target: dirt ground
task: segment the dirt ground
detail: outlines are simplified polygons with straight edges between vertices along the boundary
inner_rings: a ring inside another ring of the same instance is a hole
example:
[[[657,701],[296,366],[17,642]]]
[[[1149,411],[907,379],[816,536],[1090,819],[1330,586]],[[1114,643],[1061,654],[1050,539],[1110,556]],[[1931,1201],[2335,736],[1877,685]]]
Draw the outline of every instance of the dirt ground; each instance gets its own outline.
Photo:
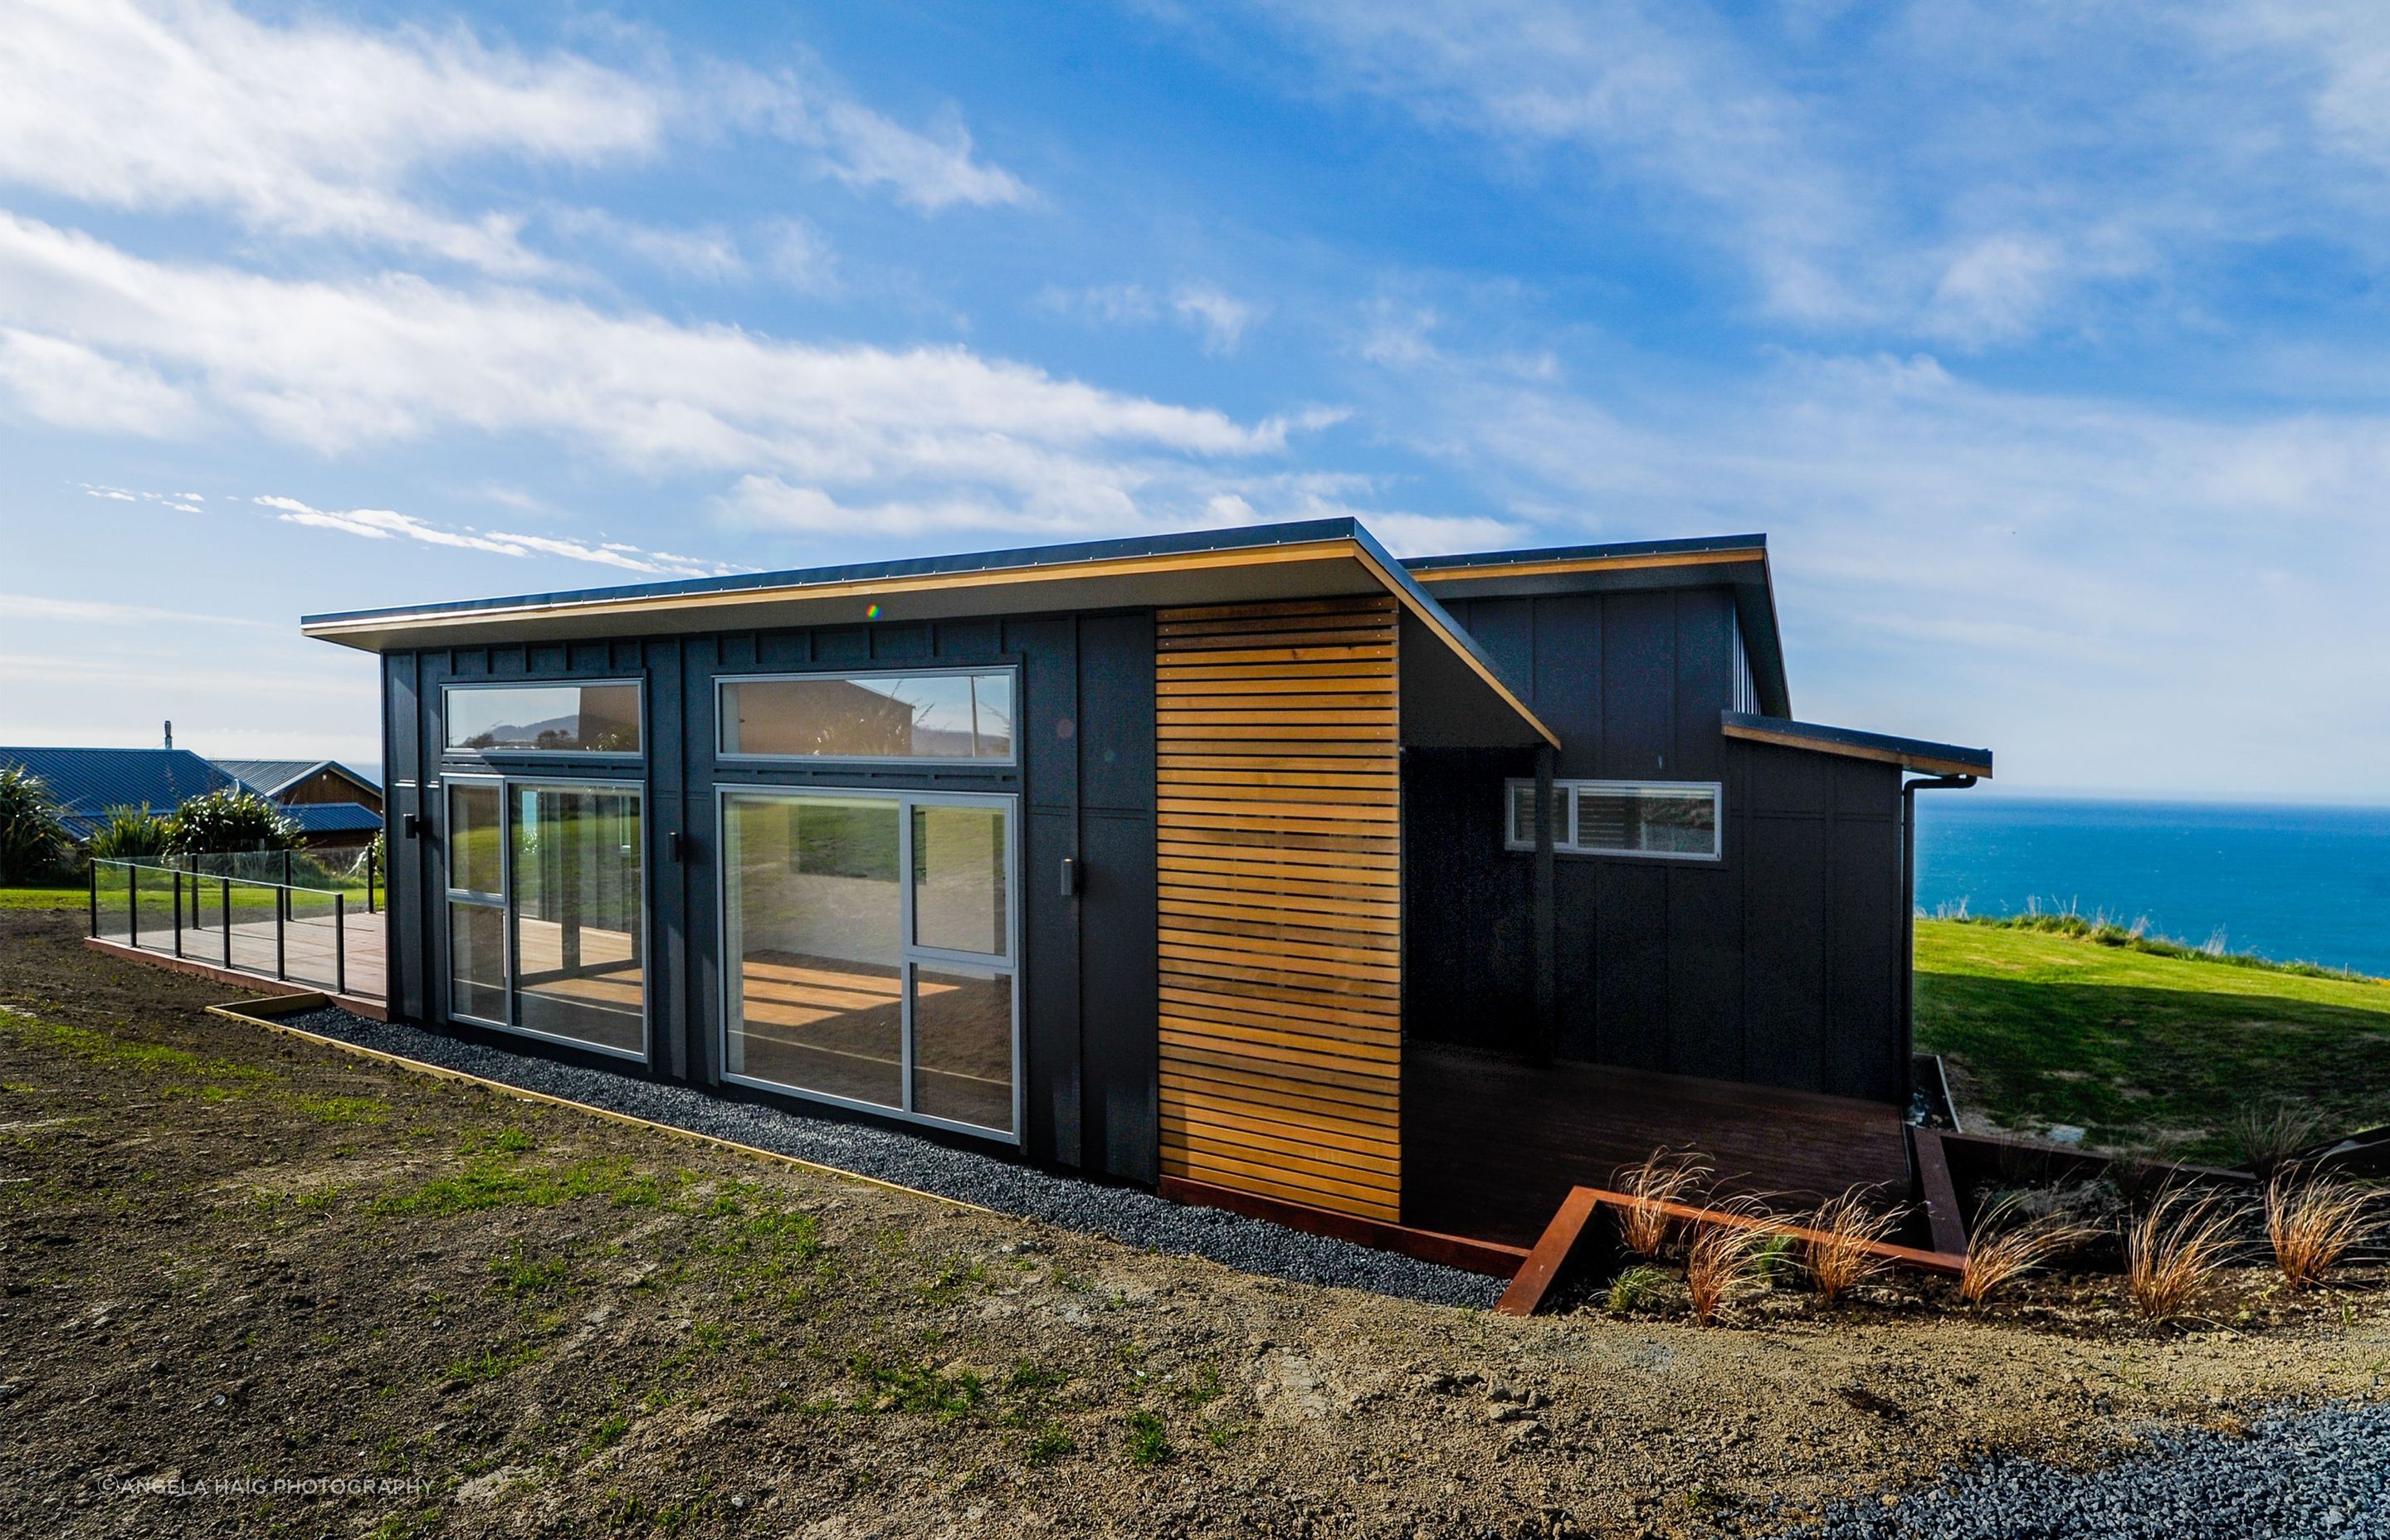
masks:
[[[201,1013],[224,989],[84,952],[72,915],[0,917],[0,1533],[11,1534],[1397,1535],[1706,1534],[1775,1530],[1832,1497],[1895,1492],[1992,1448],[2088,1459],[2127,1447],[2157,1418],[2226,1426],[2283,1398],[2372,1398],[2390,1374],[2390,1315],[2378,1271],[2311,1302],[2282,1302],[2255,1269],[2234,1280],[2218,1326],[2155,1328],[2128,1324],[2107,1284],[2056,1282],[1993,1319],[1969,1318],[1935,1291],[1896,1284],[1837,1313],[1780,1290],[1717,1327],[1592,1308],[1530,1322],[1291,1285],[828,1177],[372,1064]]]

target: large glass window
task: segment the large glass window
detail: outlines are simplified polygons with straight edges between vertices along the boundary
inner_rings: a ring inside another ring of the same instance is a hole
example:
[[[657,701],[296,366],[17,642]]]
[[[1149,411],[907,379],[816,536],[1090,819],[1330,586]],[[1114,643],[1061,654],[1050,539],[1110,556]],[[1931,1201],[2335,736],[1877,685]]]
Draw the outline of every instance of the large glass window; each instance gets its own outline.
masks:
[[[641,793],[634,787],[449,776],[446,782],[451,1016],[634,1057],[646,1056],[645,938]]]
[[[1551,837],[1555,850],[1568,853],[1713,859],[1719,857],[1721,787],[1715,783],[1662,783],[1554,780]],[[1506,845],[1512,850],[1535,849],[1535,782],[1514,779],[1506,784]]]
[[[514,1024],[529,1031],[636,1055],[644,1051],[644,985],[641,812],[639,793],[623,789],[551,785],[514,785],[511,828],[515,945]]]
[[[464,753],[569,752],[636,755],[642,750],[640,687],[632,682],[601,684],[477,685],[446,687],[443,695],[446,750]]]
[[[724,793],[721,815],[726,951],[737,969],[726,991],[726,1068],[739,1078],[986,1131],[1013,1134],[1016,1019],[1012,924],[1013,806],[1008,798],[760,790]]]
[[[722,680],[719,688],[719,750],[725,756],[903,760],[959,760],[1009,764],[1014,757],[1014,680],[1010,670],[982,672],[894,673],[756,677]]]

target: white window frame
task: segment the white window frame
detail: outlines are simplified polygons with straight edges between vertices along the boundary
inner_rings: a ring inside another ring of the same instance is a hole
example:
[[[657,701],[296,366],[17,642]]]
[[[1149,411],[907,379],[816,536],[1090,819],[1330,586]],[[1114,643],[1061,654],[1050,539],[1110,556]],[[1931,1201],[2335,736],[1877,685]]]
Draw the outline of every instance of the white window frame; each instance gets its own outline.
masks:
[[[717,762],[728,764],[818,765],[895,765],[947,771],[970,769],[997,771],[1015,769],[1020,765],[1022,680],[1021,668],[1013,664],[944,665],[924,667],[828,668],[791,672],[716,674],[714,681],[714,751]],[[1009,676],[1012,699],[1008,754],[1002,758],[907,755],[778,754],[724,751],[727,688],[734,686],[840,679],[943,677],[983,675],[1000,674]]]
[[[1549,783],[1556,796],[1565,793],[1556,823],[1554,851],[1561,854],[1619,859],[1715,863],[1722,860],[1725,826],[1722,782],[1711,781],[1679,781],[1556,779]],[[1580,845],[1577,841],[1577,794],[1581,791],[1610,795],[1654,793],[1678,795],[1707,792],[1714,810],[1712,850],[1705,853],[1646,851]],[[1530,853],[1536,848],[1534,841],[1519,841],[1512,814],[1520,789],[1533,789],[1537,783],[1530,777],[1512,777],[1504,782],[1502,811],[1505,850]]]
[[[921,790],[864,786],[720,783],[715,787],[715,899],[722,943],[716,1046],[725,1082],[1020,1146],[1024,1144],[1025,1092],[1022,1072],[1026,1053],[1020,932],[1023,907],[1021,883],[1022,800],[1017,794]],[[733,797],[757,801],[860,800],[893,803],[898,813],[901,952],[900,1025],[901,1107],[873,1102],[729,1071],[732,1017],[744,968],[734,973],[743,946],[733,931],[727,888],[730,872],[727,806]],[[942,963],[1006,970],[1010,983],[1012,1127],[1008,1131],[915,1111],[914,973],[918,965]],[[1006,811],[1007,923],[1003,956],[924,946],[916,943],[912,811],[921,805],[1000,806]]]
[[[500,811],[501,893],[446,888],[448,901],[498,910],[504,918],[504,1003],[508,1020],[496,1020],[456,1010],[453,930],[449,934],[444,1001],[450,1020],[643,1064],[651,1060],[654,1035],[652,874],[649,853],[649,804],[640,781],[594,776],[507,776],[493,774],[445,774],[438,784],[442,823],[443,882],[450,869],[446,841],[452,828],[446,789],[455,782],[497,789]],[[640,939],[642,964],[641,1049],[636,1052],[515,1024],[518,933],[513,857],[515,814],[513,792],[519,787],[587,789],[631,792],[637,800],[640,817]],[[447,910],[443,907],[443,924],[448,924]]]
[[[578,678],[508,678],[499,679],[482,678],[441,683],[441,757],[465,761],[508,760],[518,757],[556,762],[610,761],[618,762],[646,761],[649,746],[645,681],[636,677]],[[477,749],[450,746],[449,739],[451,717],[448,702],[453,694],[469,691],[608,687],[631,687],[636,692],[639,747],[636,751],[604,749],[542,749],[513,747]]]

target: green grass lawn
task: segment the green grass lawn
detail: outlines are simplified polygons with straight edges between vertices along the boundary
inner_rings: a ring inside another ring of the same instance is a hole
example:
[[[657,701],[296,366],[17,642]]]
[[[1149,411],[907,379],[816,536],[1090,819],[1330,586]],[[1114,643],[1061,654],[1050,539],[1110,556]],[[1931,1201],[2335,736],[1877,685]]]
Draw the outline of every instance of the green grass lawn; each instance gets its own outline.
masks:
[[[88,888],[0,887],[0,910],[85,909],[88,902]]]
[[[2241,1110],[2291,1105],[2307,1110],[2332,1134],[2390,1123],[2390,983],[2157,955],[2077,937],[1937,919],[1918,923],[1917,1037],[1919,1049],[1945,1054],[1965,1084],[1961,1110],[2025,1134],[2060,1123],[2083,1126],[2091,1145],[2229,1163],[2240,1159],[2230,1124]]]

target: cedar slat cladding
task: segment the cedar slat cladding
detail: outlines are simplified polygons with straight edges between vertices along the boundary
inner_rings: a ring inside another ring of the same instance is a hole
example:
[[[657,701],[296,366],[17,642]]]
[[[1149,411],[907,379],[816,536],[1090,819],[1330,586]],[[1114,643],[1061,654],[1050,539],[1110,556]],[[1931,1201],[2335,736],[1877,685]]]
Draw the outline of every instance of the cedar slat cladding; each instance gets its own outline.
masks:
[[[1391,597],[1164,610],[1158,617],[1162,1170],[1166,1174],[1379,1220],[1400,1222],[1400,871],[1396,608]]]

